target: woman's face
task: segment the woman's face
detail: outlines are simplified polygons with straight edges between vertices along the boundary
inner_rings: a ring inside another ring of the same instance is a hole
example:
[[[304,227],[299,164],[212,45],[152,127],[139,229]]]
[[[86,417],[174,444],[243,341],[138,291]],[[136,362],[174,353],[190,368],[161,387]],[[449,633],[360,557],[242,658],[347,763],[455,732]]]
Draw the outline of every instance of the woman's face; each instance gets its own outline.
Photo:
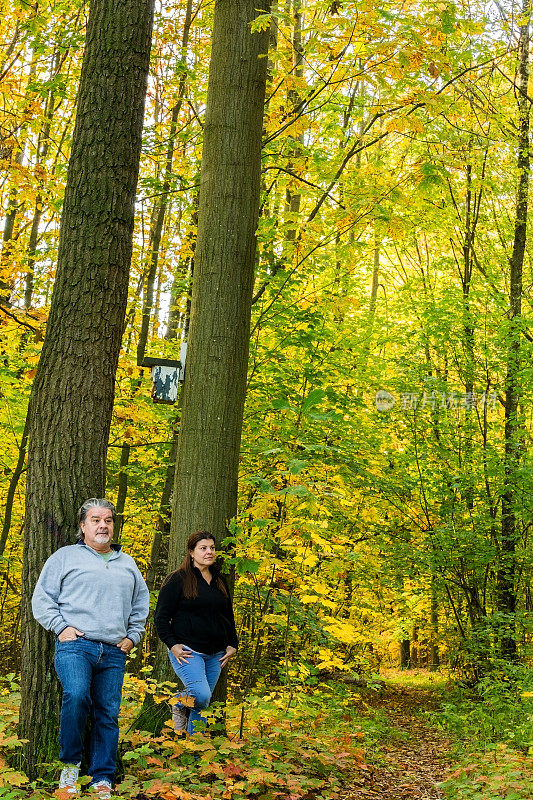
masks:
[[[189,551],[192,558],[193,565],[200,569],[209,567],[214,563],[216,554],[215,549],[215,543],[213,539],[204,538],[199,540],[193,549]]]

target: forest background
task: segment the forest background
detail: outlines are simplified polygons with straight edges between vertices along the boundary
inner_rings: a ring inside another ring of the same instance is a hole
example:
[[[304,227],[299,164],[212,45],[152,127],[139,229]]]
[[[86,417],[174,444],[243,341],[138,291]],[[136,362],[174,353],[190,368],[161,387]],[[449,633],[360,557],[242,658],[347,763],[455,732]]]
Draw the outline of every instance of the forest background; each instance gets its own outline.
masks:
[[[527,665],[531,655],[531,391],[532,268],[526,231],[529,170],[529,4],[321,2],[286,0],[256,19],[253,29],[270,33],[262,158],[261,199],[246,399],[240,456],[239,507],[224,540],[228,568],[236,571],[235,600],[242,646],[233,669],[236,694],[254,685],[283,686],[289,693],[316,685],[322,670],[371,675],[383,665],[447,665],[471,683]],[[149,371],[139,366],[145,356],[177,359],[187,337],[189,298],[193,279],[200,170],[213,12],[213,2],[156,2],[125,333],[118,368],[107,468],[107,495],[118,503],[121,543],[134,556],[155,592],[165,571],[168,550],[170,495],[180,407],[153,403]],[[2,669],[13,676],[19,671],[27,406],[45,332],[57,261],[58,237],[85,36],[87,5],[77,0],[41,4],[18,0],[1,8],[2,85],[0,205],[3,217],[0,287],[2,401],[0,405],[3,526],[0,538]],[[132,666],[132,675],[153,664],[154,640],[150,634]]]

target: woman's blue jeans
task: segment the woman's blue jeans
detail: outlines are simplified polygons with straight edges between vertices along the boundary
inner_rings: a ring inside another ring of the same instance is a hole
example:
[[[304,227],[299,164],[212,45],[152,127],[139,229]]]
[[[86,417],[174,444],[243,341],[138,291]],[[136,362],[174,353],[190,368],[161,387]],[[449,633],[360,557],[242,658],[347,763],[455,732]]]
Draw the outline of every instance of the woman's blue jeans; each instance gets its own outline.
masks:
[[[83,736],[88,715],[91,714],[92,722],[89,746],[89,765],[88,772],[94,784],[103,779],[113,783],[119,734],[118,719],[126,661],[126,654],[115,646],[79,637],[75,640],[62,642],[56,639],[55,668],[63,688],[63,695],[60,720],[60,760],[66,764],[77,764],[81,762],[83,749]]]
[[[189,648],[184,648],[192,652],[192,657],[182,664],[178,663],[176,658],[169,650],[169,656],[173,669],[182,682],[185,690],[177,694],[178,697],[184,694],[194,699],[194,706],[190,711],[187,733],[191,734],[207,726],[206,720],[202,718],[200,712],[208,707],[210,702],[212,693],[220,675],[221,671],[220,659],[224,656],[224,650],[212,655],[200,653]]]

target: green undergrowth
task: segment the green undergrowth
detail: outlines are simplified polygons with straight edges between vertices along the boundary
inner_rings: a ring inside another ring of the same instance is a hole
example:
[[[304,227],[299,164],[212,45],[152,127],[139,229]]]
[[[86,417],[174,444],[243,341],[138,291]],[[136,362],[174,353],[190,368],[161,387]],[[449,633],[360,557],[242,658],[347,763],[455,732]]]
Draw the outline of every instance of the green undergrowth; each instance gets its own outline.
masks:
[[[448,690],[440,712],[429,714],[430,722],[441,729],[449,739],[456,766],[441,785],[447,800],[531,800],[533,796],[533,670],[525,667],[507,667],[485,678],[474,689],[458,685]]]
[[[447,800],[531,800],[533,796],[533,764],[531,758],[503,744],[500,744],[482,753],[469,752],[463,759],[464,763],[452,771],[441,785]]]
[[[371,682],[363,691],[340,681],[325,682],[290,693],[283,688],[265,690],[249,696],[244,704],[228,703],[227,737],[217,733],[187,737],[175,735],[168,723],[159,738],[131,728],[147,687],[146,681],[127,677],[121,719],[120,760],[123,772],[113,796],[143,800],[225,800],[251,798],[259,800],[333,800],[368,784],[371,774],[386,761],[384,754],[401,734],[387,719],[387,698],[417,696],[420,702],[440,708],[424,711],[429,727],[439,730],[449,743],[451,768],[441,786],[446,800],[531,800],[533,796],[533,671],[519,670],[490,678],[478,685],[476,691],[453,684],[445,674],[405,672],[387,675],[385,688]],[[0,798],[16,800],[58,797],[54,792],[60,764],[43,765],[42,778],[33,784],[9,767],[9,756],[21,746],[15,734],[19,697],[13,682],[0,698]],[[167,686],[155,698],[164,703],[168,698]]]
[[[114,793],[118,797],[194,800],[254,798],[265,800],[331,800],[358,781],[363,783],[382,741],[393,735],[383,714],[374,712],[365,697],[370,698],[373,690],[360,691],[340,683],[325,683],[290,694],[283,689],[249,697],[243,706],[229,705],[227,724],[228,735],[196,735],[190,738],[174,734],[169,721],[161,736],[155,738],[129,728],[142,699],[142,686],[133,679],[127,682],[121,724],[120,758],[124,774]],[[13,733],[17,715],[18,694],[10,690],[0,700],[0,798],[51,798],[56,784],[60,764],[42,766],[45,778],[30,784],[25,776],[10,769],[9,756],[20,744]],[[162,693],[158,699],[164,703],[167,697]]]

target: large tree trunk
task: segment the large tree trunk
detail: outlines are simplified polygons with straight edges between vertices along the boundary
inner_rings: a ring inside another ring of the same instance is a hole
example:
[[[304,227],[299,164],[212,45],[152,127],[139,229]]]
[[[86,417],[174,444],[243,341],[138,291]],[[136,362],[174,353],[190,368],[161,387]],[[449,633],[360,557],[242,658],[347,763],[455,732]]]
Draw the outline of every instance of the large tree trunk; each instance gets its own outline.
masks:
[[[236,513],[239,456],[248,362],[251,309],[260,190],[261,145],[267,70],[269,31],[251,32],[251,23],[258,14],[269,10],[271,0],[216,0],[209,78],[199,202],[197,238],[186,373],[183,391],[183,408],[178,448],[172,515],[169,567],[175,569],[182,557],[188,535],[194,530],[210,530],[219,543],[224,536],[228,522]],[[225,695],[224,673],[215,693],[215,700]]]
[[[30,596],[45,559],[61,545],[73,540],[76,508],[88,497],[104,495],[107,445],[113,403],[115,374],[123,331],[131,257],[135,199],[153,15],[153,0],[93,0],[90,8],[75,127],[60,234],[57,274],[43,349],[33,389],[28,462],[22,608],[23,620],[22,689],[20,735],[29,741],[25,748],[25,768],[32,778],[37,775],[39,762],[49,762],[57,756],[58,694],[52,663],[52,638],[31,617]]]
[[[249,25],[259,12],[268,11],[270,0],[216,0],[206,115],[190,329],[172,517],[169,567],[174,569],[181,559],[188,534],[200,529],[212,531],[218,542],[224,535],[227,523],[236,513],[238,465],[248,359],[250,320],[259,202],[261,141],[267,66],[268,31],[252,33]]]
[[[180,562],[187,538],[192,531],[202,529],[211,531],[219,542],[223,538],[227,523],[236,513],[238,465],[248,362],[250,322],[259,202],[261,141],[267,69],[268,31],[251,33],[250,25],[258,13],[268,11],[271,0],[216,0],[203,151],[191,316],[172,516],[169,566],[172,570]],[[223,678],[218,688],[224,693]]]
[[[517,539],[516,496],[519,486],[519,475],[521,440],[518,412],[520,392],[521,311],[523,265],[526,246],[530,158],[529,154],[530,100],[528,96],[530,31],[529,24],[531,11],[530,0],[524,0],[523,7],[524,21],[520,29],[518,76],[519,131],[517,149],[518,182],[515,215],[515,225],[513,251],[510,260],[509,318],[506,383],[505,381],[504,488],[502,495],[500,552],[497,579],[497,610],[505,616],[506,622],[502,627],[500,639],[500,652],[503,657],[511,660],[516,657],[515,614],[516,609],[515,554]]]

